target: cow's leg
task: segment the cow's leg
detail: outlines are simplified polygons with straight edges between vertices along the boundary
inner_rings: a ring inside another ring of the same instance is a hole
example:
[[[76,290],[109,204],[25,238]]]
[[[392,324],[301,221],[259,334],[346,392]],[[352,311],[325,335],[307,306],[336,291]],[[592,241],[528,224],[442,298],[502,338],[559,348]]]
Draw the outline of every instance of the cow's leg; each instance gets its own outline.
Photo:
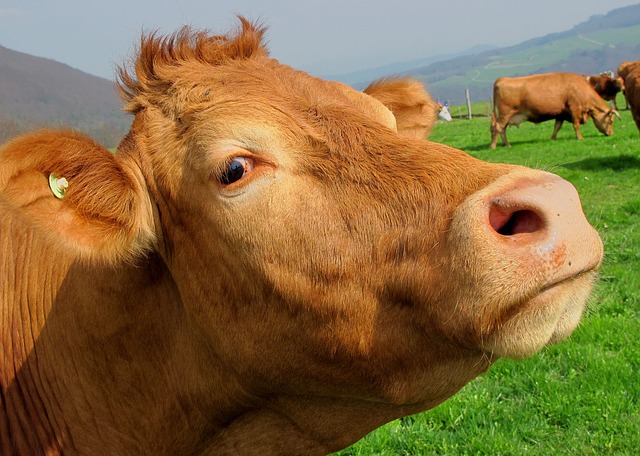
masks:
[[[495,114],[492,114],[491,119],[490,132],[491,130],[491,138],[490,147],[491,149],[495,149],[497,144],[497,140],[499,133],[498,127],[499,128],[497,120]]]
[[[511,146],[507,139],[506,132],[507,127],[505,126],[501,133],[501,136],[502,142],[505,147],[509,147]]]
[[[508,122],[508,119],[505,120],[501,115],[499,120],[492,114],[491,123],[491,140],[490,149],[496,149],[498,136],[500,136],[502,140],[503,146],[509,147],[510,145],[506,137],[506,130]]]
[[[506,137],[506,127],[499,132],[492,132],[492,137],[490,147],[491,149],[495,149],[497,145],[498,135],[502,140],[502,144],[507,147],[511,146],[510,145],[507,140]]]
[[[573,125],[576,134],[576,138],[579,140],[582,140],[583,138],[583,137],[580,130],[580,121],[578,120],[574,120]]]
[[[559,119],[556,119],[555,121],[554,128],[551,139],[554,140],[558,139],[557,138],[557,134],[561,127],[563,123],[563,120]],[[575,125],[574,123],[574,127],[575,129]]]

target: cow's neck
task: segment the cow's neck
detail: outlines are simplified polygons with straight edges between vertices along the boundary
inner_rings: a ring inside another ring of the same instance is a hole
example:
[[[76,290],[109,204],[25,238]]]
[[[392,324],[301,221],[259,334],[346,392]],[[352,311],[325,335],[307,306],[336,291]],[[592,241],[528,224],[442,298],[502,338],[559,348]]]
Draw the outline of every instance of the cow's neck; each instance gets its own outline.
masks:
[[[27,453],[56,453],[56,449],[65,448],[65,453],[72,454],[74,448],[83,454],[102,446],[118,454],[144,454],[151,448],[185,448],[186,442],[195,440],[193,434],[206,435],[216,431],[215,424],[222,417],[209,414],[208,409],[223,414],[236,407],[228,398],[233,397],[231,390],[225,404],[210,404],[217,399],[210,395],[207,386],[209,380],[231,385],[229,379],[216,378],[211,358],[188,327],[181,300],[163,262],[158,258],[152,257],[137,265],[114,268],[85,266],[61,257],[55,262],[38,262],[39,256],[60,254],[31,239],[17,239],[23,251],[15,251],[13,268],[16,272],[15,296],[1,302],[16,304],[3,309],[2,347],[4,359],[0,360],[0,441],[16,440]],[[51,268],[33,268],[33,263],[56,265]],[[51,293],[34,293],[38,287],[49,289]]]

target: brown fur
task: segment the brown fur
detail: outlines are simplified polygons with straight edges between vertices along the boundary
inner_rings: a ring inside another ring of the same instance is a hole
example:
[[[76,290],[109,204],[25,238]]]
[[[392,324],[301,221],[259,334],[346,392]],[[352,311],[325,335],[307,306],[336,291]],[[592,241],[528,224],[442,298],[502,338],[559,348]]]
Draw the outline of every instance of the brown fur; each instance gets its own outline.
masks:
[[[620,77],[624,80],[628,74],[633,68],[635,62],[630,62],[624,61],[619,64],[617,69],[617,73],[619,77]]]
[[[125,106],[134,116],[131,130],[113,155],[79,132],[45,130],[19,137],[0,148],[0,454],[56,455],[223,454],[324,454],[344,448],[387,421],[430,408],[447,399],[501,356],[523,357],[567,336],[577,324],[602,256],[600,239],[583,216],[573,187],[553,175],[517,167],[484,163],[446,146],[402,136],[404,105],[414,117],[416,106],[428,106],[423,89],[399,90],[394,116],[379,100],[336,83],[316,79],[271,60],[261,41],[265,29],[242,19],[237,34],[211,35],[185,30],[169,37],[144,36],[133,69],[120,71]],[[46,183],[51,171],[69,178],[69,189],[64,199],[56,199]],[[249,172],[237,182],[222,184],[226,168],[239,156]],[[511,212],[525,214],[523,223],[507,223]]]
[[[624,78],[625,90],[625,98],[637,127],[640,132],[640,60],[632,62],[622,62],[618,68],[618,73],[620,77]]]
[[[387,78],[372,82],[363,92],[372,96],[380,101],[393,112],[396,118],[398,132],[414,139],[425,139],[429,134],[434,124],[438,110],[437,105],[425,90],[423,84],[416,80],[408,78]]]
[[[498,136],[502,138],[503,145],[510,146],[506,136],[506,128],[510,125],[518,125],[525,120],[537,123],[555,119],[555,124],[552,139],[556,139],[557,133],[565,120],[573,124],[577,139],[583,139],[579,126],[592,118],[599,131],[608,136],[613,134],[613,115],[619,116],[617,111],[611,109],[596,92],[584,76],[570,73],[549,73],[515,78],[498,78],[494,84],[494,112],[491,119],[491,148],[496,148]]]
[[[622,77],[614,77],[608,74],[600,74],[602,75],[591,76],[587,76],[587,80],[598,94],[605,100],[613,103],[614,109],[618,109],[616,101],[616,97],[619,92],[624,91],[624,81]]]
[[[192,62],[198,62],[205,66],[219,66],[229,61],[260,56],[266,57],[269,53],[262,44],[262,37],[267,29],[259,27],[252,27],[246,19],[240,18],[243,33],[223,35],[211,35],[206,32],[193,32],[189,27],[185,27],[173,35],[166,37],[158,37],[154,34],[144,36],[138,49],[134,67],[135,74],[132,74],[123,67],[119,68],[120,87],[122,96],[126,103],[125,110],[134,113],[140,111],[150,101],[162,102],[169,94],[173,103],[179,100],[180,94],[173,91],[174,85],[168,81],[177,80],[182,65],[187,65]]]

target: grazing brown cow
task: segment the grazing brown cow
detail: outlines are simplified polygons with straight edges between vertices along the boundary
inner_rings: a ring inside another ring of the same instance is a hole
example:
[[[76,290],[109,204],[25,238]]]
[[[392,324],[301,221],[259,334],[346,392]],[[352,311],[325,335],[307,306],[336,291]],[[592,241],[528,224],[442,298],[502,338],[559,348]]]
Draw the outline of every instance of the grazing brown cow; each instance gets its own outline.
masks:
[[[494,112],[491,119],[491,148],[496,148],[498,136],[502,138],[503,145],[510,146],[506,136],[506,128],[510,125],[518,126],[525,120],[536,123],[556,119],[552,136],[555,141],[558,132],[564,121],[572,122],[577,138],[583,139],[579,126],[592,117],[598,130],[608,136],[613,134],[613,116],[618,114],[595,92],[584,76],[570,73],[549,73],[513,78],[501,77],[494,82]]]
[[[599,75],[586,77],[587,80],[598,94],[606,101],[612,102],[614,109],[618,111],[616,100],[617,94],[624,90],[624,82],[622,76],[614,77],[612,74],[604,73]]]
[[[0,453],[33,455],[324,454],[347,446],[391,419],[426,410],[447,399],[501,356],[522,358],[567,337],[578,324],[603,254],[600,238],[585,219],[574,186],[552,174],[516,166],[487,164],[446,146],[401,136],[391,111],[374,98],[335,83],[317,79],[270,59],[262,42],[264,29],[243,19],[238,33],[216,36],[184,30],[170,37],[145,36],[133,70],[119,73],[126,109],[134,115],[131,130],[113,155],[83,135],[69,131],[41,131],[16,138],[0,148]]]
[[[625,89],[625,98],[637,127],[640,132],[640,60],[632,62],[624,62],[619,65],[618,70],[618,75],[624,79]]]

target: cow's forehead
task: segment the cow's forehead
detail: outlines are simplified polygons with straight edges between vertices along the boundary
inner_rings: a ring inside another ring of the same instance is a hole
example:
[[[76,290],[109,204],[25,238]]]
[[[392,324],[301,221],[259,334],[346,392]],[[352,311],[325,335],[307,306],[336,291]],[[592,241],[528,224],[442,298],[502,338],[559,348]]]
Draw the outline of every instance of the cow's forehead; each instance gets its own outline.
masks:
[[[349,112],[364,116],[396,131],[396,120],[392,112],[382,103],[373,97],[339,82],[322,80],[306,73],[281,64],[276,60],[268,58],[254,58],[248,60],[229,62],[225,65],[213,68],[202,67],[187,71],[187,77],[180,78],[179,84],[190,90],[195,87],[202,99],[214,103],[232,103],[240,105],[244,118],[251,110],[255,111],[269,106],[274,110],[284,110],[292,114],[302,114],[306,111],[330,106],[332,111],[338,110],[344,113],[343,120],[357,122],[357,116],[350,119]],[[189,109],[198,110],[204,107],[190,103]]]

